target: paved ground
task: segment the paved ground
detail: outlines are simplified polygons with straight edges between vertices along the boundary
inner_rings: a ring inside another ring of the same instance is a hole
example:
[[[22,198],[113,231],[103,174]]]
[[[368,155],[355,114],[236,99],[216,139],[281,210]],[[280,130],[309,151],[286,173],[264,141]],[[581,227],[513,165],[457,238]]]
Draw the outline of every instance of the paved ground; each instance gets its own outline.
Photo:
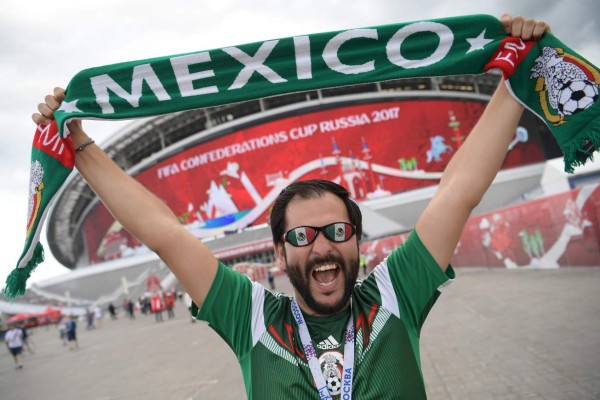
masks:
[[[431,313],[422,333],[422,361],[429,399],[496,399],[600,399],[600,267],[563,269],[551,271],[512,271],[500,269],[464,269],[458,271],[459,278],[444,294]],[[244,399],[245,395],[237,362],[228,347],[204,323],[191,323],[182,304],[178,304],[175,319],[156,324],[152,317],[139,316],[134,322],[120,317],[117,321],[106,320],[100,329],[85,331],[83,323],[79,324],[80,349],[72,352],[61,344],[55,327],[34,332],[35,353],[25,356],[24,369],[15,371],[8,351],[0,351],[0,399],[5,400],[21,399],[66,400],[167,399],[180,400],[213,399]],[[289,284],[282,277],[277,283],[279,290],[289,291]]]

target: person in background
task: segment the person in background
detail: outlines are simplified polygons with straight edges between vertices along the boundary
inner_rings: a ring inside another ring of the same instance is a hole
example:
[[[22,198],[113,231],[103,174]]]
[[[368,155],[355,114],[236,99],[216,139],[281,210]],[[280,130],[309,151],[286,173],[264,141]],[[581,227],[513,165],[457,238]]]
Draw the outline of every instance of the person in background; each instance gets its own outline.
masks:
[[[67,341],[69,346],[69,350],[74,350],[78,349],[77,330],[76,315],[71,315],[67,320],[65,324]]]
[[[23,346],[26,350],[27,348],[28,353],[33,354],[33,351],[31,345],[30,335],[28,330],[25,324],[25,322],[22,322],[18,327],[22,332],[22,338]]]
[[[367,275],[367,266],[368,264],[366,256],[363,254],[360,255],[360,260],[359,262],[363,272],[363,275]]]
[[[86,328],[87,330],[91,330],[95,329],[94,320],[94,313],[92,309],[91,308],[87,308],[86,311],[86,323],[87,321]]]
[[[117,313],[116,308],[112,302],[108,304],[108,309],[111,319],[117,319]]]
[[[171,319],[175,317],[174,311],[175,301],[175,290],[173,289],[171,290],[166,290],[163,295],[164,303],[166,309],[168,314],[168,319]]]
[[[64,347],[68,344],[67,341],[67,321],[68,317],[64,316],[61,316],[61,319],[59,323],[59,336]]]
[[[123,303],[123,307],[127,316],[131,319],[135,319],[135,305],[132,299],[126,298]]]
[[[153,314],[154,312],[156,322],[163,322],[163,316],[162,314],[165,306],[161,295],[158,291],[152,296],[151,301],[151,310]]]
[[[274,276],[271,270],[269,269],[267,269],[268,279],[269,286],[271,291],[275,290]]]
[[[102,326],[103,312],[101,307],[97,304],[94,307],[93,311],[94,311],[95,325],[98,329],[99,328]]]
[[[17,327],[15,323],[9,323],[8,327],[9,329],[4,336],[4,341],[7,347],[13,358],[15,365],[16,370],[24,368],[21,362],[22,356],[23,343],[22,338],[23,338],[23,334],[22,330]]]

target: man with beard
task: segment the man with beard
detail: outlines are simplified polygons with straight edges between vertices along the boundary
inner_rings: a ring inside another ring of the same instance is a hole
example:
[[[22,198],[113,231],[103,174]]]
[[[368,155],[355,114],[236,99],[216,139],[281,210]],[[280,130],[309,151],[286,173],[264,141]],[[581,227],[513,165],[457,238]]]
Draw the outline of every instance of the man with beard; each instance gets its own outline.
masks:
[[[362,224],[359,208],[344,188],[334,183],[320,180],[296,182],[281,192],[272,209],[271,225],[275,250],[279,259],[287,268],[295,293],[293,298],[274,293],[218,262],[200,240],[185,229],[167,206],[125,173],[88,138],[78,121],[70,122],[69,128],[76,149],[76,167],[118,221],[158,255],[173,272],[193,300],[192,311],[197,318],[207,321],[226,340],[237,356],[241,366],[248,397],[261,399],[370,398],[422,399],[426,397],[420,366],[419,337],[424,320],[442,290],[455,276],[449,263],[465,223],[498,172],[515,131],[523,108],[501,83],[475,127],[446,168],[437,191],[405,243],[393,252],[363,282],[357,282]],[[540,38],[548,28],[544,22],[504,15],[502,21],[507,33],[526,40]],[[64,90],[57,88],[38,108],[40,112],[32,117],[37,124],[48,123],[64,98]]]

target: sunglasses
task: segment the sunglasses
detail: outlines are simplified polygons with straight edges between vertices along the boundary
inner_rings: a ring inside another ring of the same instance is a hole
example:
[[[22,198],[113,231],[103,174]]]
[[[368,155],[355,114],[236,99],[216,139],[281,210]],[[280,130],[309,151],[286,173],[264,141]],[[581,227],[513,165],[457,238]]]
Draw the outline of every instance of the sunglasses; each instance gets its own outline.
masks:
[[[327,239],[333,242],[339,243],[348,241],[354,236],[356,229],[355,225],[345,222],[335,222],[321,227],[307,226],[301,226],[290,229],[282,236],[282,242],[287,242],[295,247],[301,247],[309,245],[315,241],[319,233],[322,232]]]

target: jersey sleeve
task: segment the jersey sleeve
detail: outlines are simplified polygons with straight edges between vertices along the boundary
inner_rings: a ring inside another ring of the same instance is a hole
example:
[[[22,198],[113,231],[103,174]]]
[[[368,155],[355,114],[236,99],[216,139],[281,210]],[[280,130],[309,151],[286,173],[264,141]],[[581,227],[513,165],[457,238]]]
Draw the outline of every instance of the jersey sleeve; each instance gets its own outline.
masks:
[[[384,268],[393,290],[398,308],[397,312],[407,328],[412,330],[415,334],[419,335],[422,326],[429,312],[442,291],[456,277],[451,264],[445,273],[421,241],[416,231],[413,230],[404,244],[395,250],[387,257],[382,266]]]
[[[238,357],[242,357],[252,349],[252,306],[253,292],[260,291],[260,285],[251,282],[248,277],[219,263],[217,273],[205,300],[200,310],[193,302],[191,308],[192,315],[197,319],[208,322],[211,327],[224,339]]]

